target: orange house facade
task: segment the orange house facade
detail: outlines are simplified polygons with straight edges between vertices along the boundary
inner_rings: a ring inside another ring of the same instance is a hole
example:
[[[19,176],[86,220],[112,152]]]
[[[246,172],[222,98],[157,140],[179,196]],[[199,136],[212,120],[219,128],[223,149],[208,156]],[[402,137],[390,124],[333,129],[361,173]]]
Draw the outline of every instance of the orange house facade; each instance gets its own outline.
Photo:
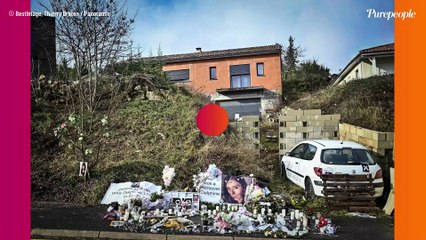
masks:
[[[164,64],[163,70],[167,73],[171,81],[177,84],[184,84],[189,86],[196,91],[208,95],[213,102],[217,103],[227,109],[229,117],[232,120],[237,117],[252,115],[259,115],[270,109],[274,108],[279,102],[282,87],[281,74],[281,44],[245,48],[203,52],[199,47],[195,53],[170,55],[162,56]]]

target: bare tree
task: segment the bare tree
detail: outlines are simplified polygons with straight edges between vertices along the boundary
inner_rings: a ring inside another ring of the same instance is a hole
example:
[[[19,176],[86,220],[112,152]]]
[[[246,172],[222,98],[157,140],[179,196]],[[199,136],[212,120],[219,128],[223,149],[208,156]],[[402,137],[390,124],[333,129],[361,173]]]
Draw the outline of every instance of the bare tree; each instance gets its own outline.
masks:
[[[119,3],[114,0],[49,0],[48,4],[39,3],[46,11],[53,12],[59,12],[63,14],[62,16],[56,18],[56,33],[58,49],[58,57],[62,63],[71,63],[73,66],[75,81],[84,82],[86,83],[81,85],[81,100],[88,111],[94,111],[97,106],[96,96],[98,92],[99,82],[104,67],[111,64],[128,55],[132,45],[130,40],[131,26],[134,21],[135,17],[128,17],[125,1]],[[73,14],[73,16],[63,16],[65,14]]]
[[[104,0],[47,0],[47,2],[40,1],[39,5],[50,13],[57,12],[63,15],[56,17],[57,60],[60,64],[58,76],[64,79],[56,79],[61,83],[61,88],[66,92],[64,97],[66,106],[66,111],[62,117],[63,121],[62,125],[55,129],[55,135],[68,142],[79,160],[92,161],[92,166],[98,162],[102,147],[111,130],[110,125],[110,116],[120,103],[123,95],[121,91],[118,76],[107,75],[106,66],[112,66],[116,62],[131,58],[132,43],[130,36],[135,17],[128,17],[126,1]]]

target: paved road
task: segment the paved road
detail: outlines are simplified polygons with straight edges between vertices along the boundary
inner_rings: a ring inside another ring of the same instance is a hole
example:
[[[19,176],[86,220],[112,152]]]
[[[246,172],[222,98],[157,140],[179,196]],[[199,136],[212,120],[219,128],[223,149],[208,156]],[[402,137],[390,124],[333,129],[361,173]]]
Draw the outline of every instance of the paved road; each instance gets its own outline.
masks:
[[[105,206],[86,207],[74,206],[66,206],[46,204],[33,204],[31,211],[31,226],[33,230],[38,229],[69,230],[70,232],[89,231],[97,232],[96,239],[102,239],[100,232],[120,234],[124,234],[125,232],[115,228],[108,226],[108,222],[101,220],[106,210]],[[311,233],[303,239],[341,239],[354,240],[359,239],[366,240],[370,239],[375,240],[389,240],[394,239],[394,233],[393,220],[388,218],[384,219],[374,219],[357,217],[335,216],[331,220],[339,227],[337,231],[337,236],[323,236]],[[156,239],[173,239],[180,237],[167,234],[167,236],[158,234]],[[223,239],[231,239],[236,240],[240,237],[249,237],[248,234],[243,236],[223,236]],[[191,237],[187,235],[181,238],[187,240],[192,239],[201,239],[198,237]],[[210,235],[204,235],[203,238],[208,239],[215,238]],[[89,238],[67,238],[70,239],[91,239]],[[68,239],[63,237],[55,239]]]

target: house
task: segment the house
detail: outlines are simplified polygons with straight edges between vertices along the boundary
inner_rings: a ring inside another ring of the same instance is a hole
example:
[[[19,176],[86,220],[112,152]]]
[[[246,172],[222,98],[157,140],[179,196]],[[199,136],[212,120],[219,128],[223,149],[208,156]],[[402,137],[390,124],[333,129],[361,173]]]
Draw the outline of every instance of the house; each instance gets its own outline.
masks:
[[[394,43],[389,43],[391,44],[387,44],[360,50],[358,54],[352,59],[340,73],[338,78],[334,81],[333,85],[339,85],[344,84],[352,80],[365,78],[373,76],[388,74],[394,74]]]
[[[167,55],[161,57],[164,64],[163,70],[167,73],[171,81],[177,84],[184,84],[189,86],[195,90],[209,96],[211,100],[227,109],[230,120],[234,120],[236,116],[238,117],[253,115],[259,115],[268,109],[272,109],[275,105],[279,104],[281,91],[281,44],[245,48],[209,51],[204,51],[198,47],[194,53]]]
[[[41,17],[31,17],[31,79],[38,79],[42,75],[49,77],[56,75],[56,51],[55,18],[53,17],[43,16]]]

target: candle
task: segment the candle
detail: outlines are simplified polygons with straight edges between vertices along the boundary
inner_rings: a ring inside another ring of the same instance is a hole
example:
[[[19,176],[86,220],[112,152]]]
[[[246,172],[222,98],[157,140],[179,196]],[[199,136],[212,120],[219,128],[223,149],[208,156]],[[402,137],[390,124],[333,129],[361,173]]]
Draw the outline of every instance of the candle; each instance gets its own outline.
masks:
[[[213,213],[212,212],[211,210],[208,210],[208,214],[209,216]]]
[[[160,210],[158,209],[155,210],[155,215],[158,216],[160,215]]]
[[[265,215],[265,208],[262,208],[261,211],[261,215]]]
[[[281,211],[282,216],[286,216],[286,210],[284,209],[282,209],[282,213]]]
[[[294,214],[293,210],[290,214],[290,220],[292,220],[293,222],[294,218],[295,212]]]
[[[173,214],[173,210],[171,209],[169,209],[168,212],[169,215],[172,215]]]
[[[296,224],[296,225],[298,229],[301,225],[301,222],[298,220]]]
[[[257,209],[254,209],[253,212],[254,215],[257,215]]]
[[[305,217],[303,217],[303,227],[305,227],[305,229],[308,225],[308,219]]]
[[[295,218],[298,219],[299,219],[299,215],[300,211],[297,209],[296,208],[294,215]]]
[[[220,207],[218,206],[216,206],[216,211],[220,211]]]
[[[214,216],[218,213],[217,212],[216,210],[213,210],[213,214]]]
[[[268,208],[268,214],[271,213],[272,213],[272,209]]]
[[[315,225],[318,225],[319,223],[319,219],[315,219]]]

